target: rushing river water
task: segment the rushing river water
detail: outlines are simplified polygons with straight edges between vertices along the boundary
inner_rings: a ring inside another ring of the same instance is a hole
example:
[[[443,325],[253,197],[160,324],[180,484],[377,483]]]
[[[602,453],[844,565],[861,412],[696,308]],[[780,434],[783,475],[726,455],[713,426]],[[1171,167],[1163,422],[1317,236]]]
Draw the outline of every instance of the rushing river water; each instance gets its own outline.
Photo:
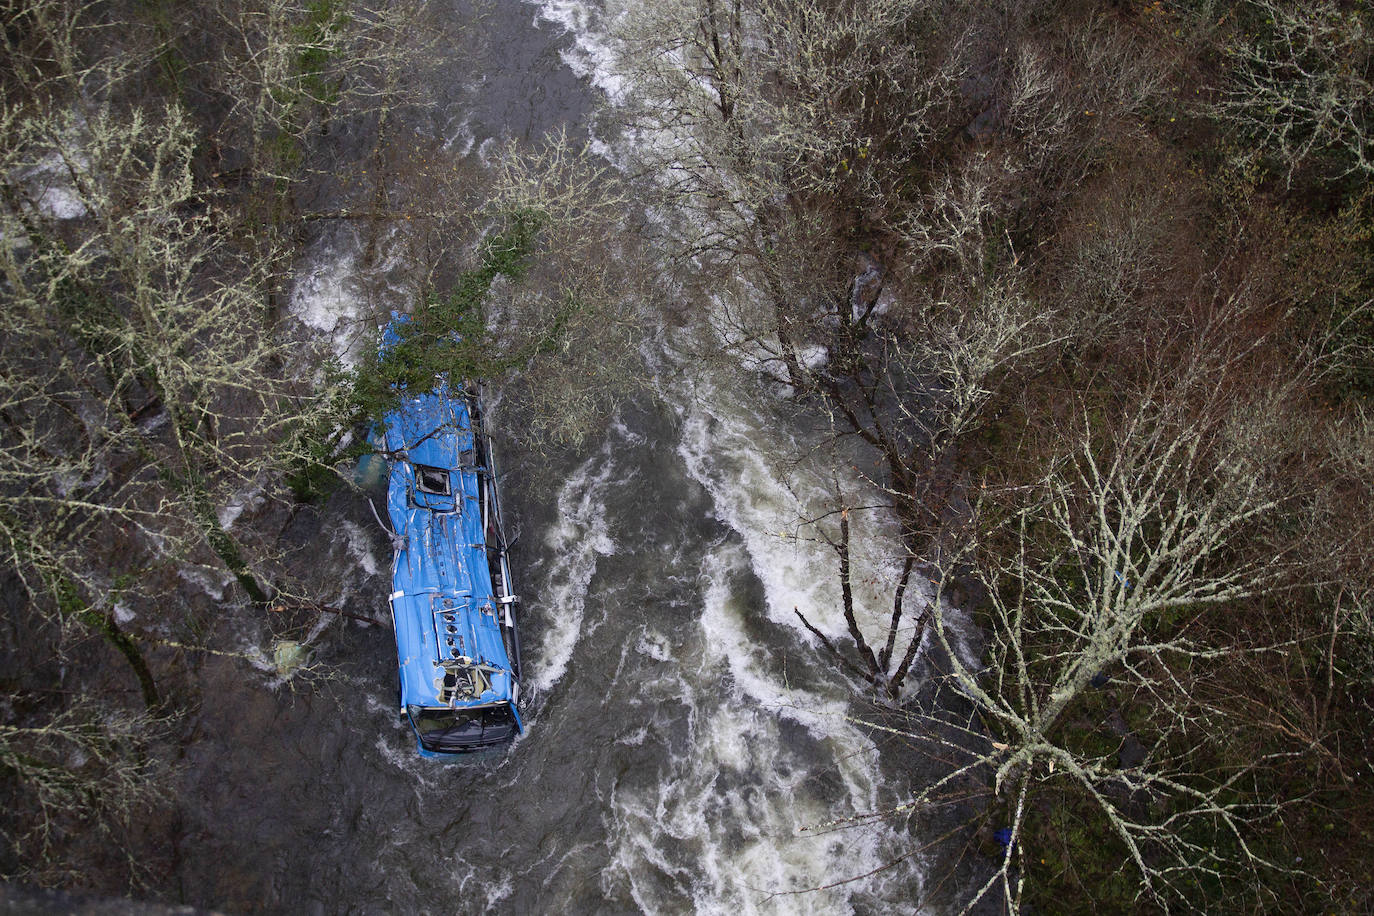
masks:
[[[527,734],[508,753],[447,765],[420,758],[394,707],[395,655],[390,629],[333,618],[314,655],[333,672],[310,689],[243,690],[241,661],[211,658],[202,673],[209,685],[188,772],[194,773],[177,866],[184,901],[234,911],[297,913],[657,912],[744,913],[874,913],[910,910],[929,878],[919,855],[879,871],[919,843],[901,819],[843,831],[812,828],[899,803],[920,779],[919,762],[850,719],[863,711],[852,686],[818,655],[791,611],[801,605],[830,632],[840,633],[833,555],[810,542],[782,536],[824,493],[824,481],[778,475],[773,458],[795,447],[783,412],[732,399],[728,382],[703,376],[694,386],[665,386],[661,401],[624,407],[608,434],[563,466],[548,467],[507,452],[504,490],[524,604],[525,668],[534,689]],[[530,136],[586,118],[595,91],[564,59],[588,68],[595,35],[566,33],[585,21],[578,6],[503,4],[466,34],[480,45],[476,73],[451,71],[433,121],[458,150],[477,150],[492,135]],[[323,599],[384,619],[390,546],[358,494],[340,494],[323,514],[302,513],[288,536],[338,590]],[[354,255],[345,239],[323,235],[301,277],[297,309],[321,330],[351,307],[341,281]],[[891,572],[896,546],[879,530],[863,545],[875,590]]]

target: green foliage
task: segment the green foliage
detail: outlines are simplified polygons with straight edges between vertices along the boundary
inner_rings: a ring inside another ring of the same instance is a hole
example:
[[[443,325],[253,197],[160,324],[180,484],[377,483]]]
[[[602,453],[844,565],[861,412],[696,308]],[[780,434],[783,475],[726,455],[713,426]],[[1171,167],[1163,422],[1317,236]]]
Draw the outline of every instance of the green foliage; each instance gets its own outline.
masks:
[[[342,444],[356,423],[358,409],[353,400],[356,374],[332,360],[323,365],[323,377],[317,388],[333,401],[324,410],[306,411],[286,425],[281,449],[286,470],[285,481],[297,502],[321,506],[343,481],[334,468],[341,461],[357,458],[371,450],[364,437],[355,438],[351,446],[343,449]]]
[[[75,583],[66,574],[52,569],[48,574],[49,590],[57,605],[60,615],[66,619],[73,620],[98,633],[125,658],[138,678],[146,706],[150,711],[158,708],[161,702],[154,679],[139,648],[117,625],[111,613],[102,613],[93,608],[81,595]]]
[[[1066,914],[1084,914],[1142,912],[1137,876],[1128,870],[1128,850],[1098,813],[1096,804],[1077,783],[1063,778],[1045,787],[1039,803],[1030,807],[1023,823],[1022,847],[1027,879],[1024,904],[1027,911]]]
[[[184,89],[183,76],[190,68],[190,64],[183,56],[175,39],[176,26],[173,15],[176,7],[175,0],[140,0],[138,6],[144,17],[151,25],[157,40],[156,62],[160,78],[175,97],[179,96]]]
[[[289,82],[268,86],[267,91],[274,101],[289,109],[313,103],[330,108],[339,102],[339,91],[326,79],[335,56],[334,46],[352,21],[343,4],[335,0],[313,0],[305,6],[305,18],[289,27],[288,36],[293,48],[293,79]]]
[[[379,425],[387,413],[396,408],[404,392],[429,391],[441,377],[457,381],[492,378],[529,363],[535,357],[555,350],[571,331],[569,325],[585,305],[575,293],[567,290],[547,314],[539,315],[534,332],[510,341],[489,323],[488,300],[498,276],[519,284],[533,268],[546,217],[533,209],[524,209],[505,215],[501,226],[482,243],[477,266],[461,273],[446,291],[429,290],[411,314],[391,327],[398,339],[355,370],[326,365],[321,389],[337,393],[338,402],[332,409],[311,414],[309,420],[290,425],[283,447],[290,460],[286,482],[298,502],[322,504],[342,480],[335,467],[372,451],[366,431]],[[351,431],[352,444],[341,445]]]
[[[303,91],[314,100],[327,106],[333,106],[338,100],[337,89],[328,85],[325,78],[331,57],[330,43],[346,30],[351,21],[344,4],[336,0],[312,0],[306,6],[306,20],[294,27],[293,35],[300,47],[296,60],[296,68],[300,77]]]
[[[327,431],[318,437],[301,438],[308,451],[296,460],[285,478],[285,483],[298,503],[322,506],[342,481],[334,469],[334,465],[341,457],[334,445],[338,437]]]
[[[525,277],[531,267],[543,217],[529,210],[510,215],[504,228],[490,237],[482,247],[479,266],[462,273],[447,294],[431,291],[408,320],[392,326],[399,340],[355,374],[353,385],[354,420],[377,422],[398,403],[402,391],[428,391],[442,375],[455,380],[491,377],[526,361],[533,353],[523,349],[516,352],[504,351],[488,329],[485,303],[495,278],[502,275],[515,283]]]
[[[303,161],[304,155],[299,139],[292,133],[283,131],[272,136],[266,143],[263,150],[267,161],[291,169],[297,169]]]

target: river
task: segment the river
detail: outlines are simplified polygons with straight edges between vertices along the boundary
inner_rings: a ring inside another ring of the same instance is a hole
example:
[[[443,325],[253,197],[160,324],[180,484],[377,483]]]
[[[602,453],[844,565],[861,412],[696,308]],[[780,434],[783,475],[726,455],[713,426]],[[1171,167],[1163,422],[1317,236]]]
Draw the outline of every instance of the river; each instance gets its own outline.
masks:
[[[390,629],[332,617],[311,643],[316,674],[270,688],[245,690],[242,660],[212,657],[201,662],[206,694],[183,771],[187,782],[175,869],[183,902],[235,912],[324,913],[881,913],[912,910],[931,879],[916,828],[899,818],[843,830],[823,826],[899,804],[930,767],[903,746],[852,720],[870,714],[851,683],[821,657],[791,611],[801,605],[829,632],[840,634],[834,556],[811,541],[786,536],[825,496],[825,480],[795,469],[783,475],[775,458],[806,444],[807,430],[778,405],[734,399],[728,377],[703,375],[692,386],[662,383],[660,399],[625,406],[602,440],[551,466],[506,450],[504,489],[524,607],[525,669],[534,691],[525,735],[509,752],[448,765],[420,758],[394,706],[395,654]],[[446,68],[430,123],[460,152],[475,156],[492,136],[530,138],[567,124],[578,130],[593,109],[596,38],[588,8],[562,1],[542,8],[504,2],[463,33],[479,49],[466,63]],[[285,539],[335,590],[321,597],[355,613],[385,618],[390,545],[366,506],[367,493],[339,493],[322,513],[299,512]],[[344,277],[356,255],[347,236],[322,230],[301,270],[296,311],[321,331],[352,311]],[[878,596],[901,554],[890,533],[877,530],[863,544],[869,587]],[[681,368],[659,353],[660,372],[674,379]]]

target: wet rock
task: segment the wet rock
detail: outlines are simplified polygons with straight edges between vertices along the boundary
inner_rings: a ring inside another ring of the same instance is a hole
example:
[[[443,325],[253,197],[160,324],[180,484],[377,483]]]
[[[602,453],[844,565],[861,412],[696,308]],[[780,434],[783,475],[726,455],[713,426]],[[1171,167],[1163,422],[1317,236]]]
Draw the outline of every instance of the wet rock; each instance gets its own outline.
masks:
[[[850,293],[851,316],[855,320],[859,320],[874,309],[883,288],[884,272],[880,264],[866,253],[859,253],[856,264],[857,272],[851,284]]]

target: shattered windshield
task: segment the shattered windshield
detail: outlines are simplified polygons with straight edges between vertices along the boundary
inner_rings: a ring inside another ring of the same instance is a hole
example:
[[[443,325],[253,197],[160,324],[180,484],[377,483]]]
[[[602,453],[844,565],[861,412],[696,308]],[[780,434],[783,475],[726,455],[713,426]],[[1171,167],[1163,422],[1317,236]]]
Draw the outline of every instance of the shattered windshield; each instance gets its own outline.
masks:
[[[423,746],[430,751],[457,751],[493,745],[508,740],[514,736],[516,728],[508,703],[494,706],[467,708],[425,708],[410,706],[408,711]]]

